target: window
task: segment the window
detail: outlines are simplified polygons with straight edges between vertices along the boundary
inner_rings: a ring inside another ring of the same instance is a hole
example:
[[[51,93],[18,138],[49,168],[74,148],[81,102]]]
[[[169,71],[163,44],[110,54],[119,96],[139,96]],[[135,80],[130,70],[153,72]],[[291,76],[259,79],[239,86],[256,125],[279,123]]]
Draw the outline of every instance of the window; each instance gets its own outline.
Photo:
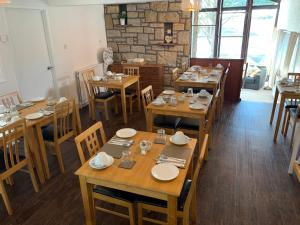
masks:
[[[272,39],[272,33],[278,11],[278,3],[273,0],[202,0],[202,10],[198,13],[193,13],[192,24],[192,34],[191,57],[206,58],[214,57],[231,58],[246,58],[249,52],[249,60],[258,63],[264,62],[267,56],[265,55],[267,43]]]

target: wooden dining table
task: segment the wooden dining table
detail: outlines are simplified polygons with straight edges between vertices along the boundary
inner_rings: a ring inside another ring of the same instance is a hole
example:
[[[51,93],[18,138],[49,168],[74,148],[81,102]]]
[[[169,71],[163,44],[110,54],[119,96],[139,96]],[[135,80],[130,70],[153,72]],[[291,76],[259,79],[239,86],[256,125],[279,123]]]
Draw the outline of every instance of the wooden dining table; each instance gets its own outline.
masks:
[[[136,85],[137,95],[138,107],[139,111],[141,107],[140,96],[140,85],[139,76],[129,75],[131,76],[122,77],[122,79],[121,80],[109,79],[96,81],[94,80],[90,80],[89,82],[92,86],[103,87],[112,89],[116,89],[120,90],[122,106],[123,116],[124,123],[127,124],[128,120],[127,115],[126,93],[126,88],[135,84]]]
[[[192,158],[197,140],[192,138],[187,145],[183,147],[183,151],[186,151],[186,167],[183,169],[179,169],[179,175],[173,180],[167,182],[163,182],[156,179],[151,175],[151,170],[156,163],[155,158],[157,158],[165,147],[167,145],[173,145],[168,141],[166,145],[160,144],[155,144],[154,142],[156,135],[155,133],[138,131],[136,135],[132,138],[135,142],[130,148],[133,155],[133,159],[136,163],[132,169],[124,169],[118,167],[121,161],[120,159],[115,159],[113,165],[103,170],[97,170],[90,168],[88,161],[80,167],[75,173],[79,178],[83,202],[86,221],[86,225],[96,225],[94,207],[92,193],[94,184],[123,191],[167,201],[168,219],[168,224],[172,225],[176,224],[177,218],[176,214],[177,210],[177,201],[183,187],[184,182],[187,177],[190,177],[192,169]],[[152,142],[152,147],[146,155],[141,155],[140,152],[139,143],[143,140],[148,140]],[[195,197],[192,205],[196,208],[196,197]],[[197,215],[193,215],[194,219]]]
[[[45,184],[45,180],[50,178],[50,174],[47,157],[46,153],[46,149],[42,133],[42,127],[46,126],[53,122],[53,114],[45,116],[41,118],[32,120],[26,120],[26,131],[27,139],[29,146],[31,153],[32,151],[34,165],[40,182]],[[45,99],[44,101],[36,102],[31,106],[19,110],[19,116],[24,119],[29,114],[38,112],[42,109],[47,108],[47,102]],[[80,121],[78,107],[77,107],[73,115],[76,120],[76,124],[80,126],[77,121]],[[76,127],[78,133],[81,129],[80,127]]]
[[[175,82],[175,88],[177,91],[180,87],[191,88],[202,88],[208,90],[212,90],[215,95],[220,86],[222,75],[224,70],[222,69],[213,69],[206,67],[201,67],[201,70],[197,71],[192,70],[192,68],[190,68],[186,71],[188,72],[196,75],[196,79],[193,80],[190,78],[186,80],[182,80],[179,76]],[[203,70],[207,70],[207,74],[203,74]],[[215,75],[210,75],[213,71],[217,74]]]
[[[276,85],[276,89],[273,104],[270,119],[270,124],[272,124],[274,117],[276,109],[278,98],[280,94],[280,101],[278,113],[275,130],[274,132],[273,141],[275,142],[277,141],[278,133],[280,127],[282,116],[282,115],[284,108],[284,104],[287,98],[288,99],[300,99],[300,90],[299,86],[289,86],[278,83]]]

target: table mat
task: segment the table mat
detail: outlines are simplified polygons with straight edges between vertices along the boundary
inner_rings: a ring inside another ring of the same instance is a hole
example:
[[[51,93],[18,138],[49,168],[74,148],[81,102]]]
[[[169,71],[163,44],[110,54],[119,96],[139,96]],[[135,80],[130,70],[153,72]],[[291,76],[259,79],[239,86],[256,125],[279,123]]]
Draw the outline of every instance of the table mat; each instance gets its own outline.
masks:
[[[20,110],[22,110],[26,108],[30,107],[34,105],[34,103],[26,105],[24,105],[20,104],[16,105],[16,109],[19,111]]]
[[[103,151],[110,155],[114,158],[120,159],[122,156],[122,151],[127,150],[131,147],[127,147],[116,145],[106,143],[102,146],[101,151]]]
[[[186,145],[182,146],[178,146],[173,144],[169,144],[165,146],[161,153],[162,154],[167,155],[165,156],[171,157],[183,159],[187,160],[189,156],[191,149]]]

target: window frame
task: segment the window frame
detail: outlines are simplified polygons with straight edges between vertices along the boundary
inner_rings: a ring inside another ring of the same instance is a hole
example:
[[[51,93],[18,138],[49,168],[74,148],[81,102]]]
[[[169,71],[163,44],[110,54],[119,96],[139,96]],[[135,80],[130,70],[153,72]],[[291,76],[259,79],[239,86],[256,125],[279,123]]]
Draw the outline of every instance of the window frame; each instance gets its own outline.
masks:
[[[240,58],[244,58],[245,59],[247,58],[249,41],[250,35],[251,24],[252,12],[253,10],[266,9],[277,9],[274,25],[275,26],[277,26],[278,19],[280,6],[281,1],[279,0],[277,5],[258,5],[254,6],[253,4],[253,0],[247,0],[247,2],[246,6],[236,7],[223,7],[223,4],[224,0],[217,0],[217,7],[215,8],[205,8],[200,10],[199,13],[204,12],[216,12],[215,31],[214,46],[213,58],[219,58],[220,54],[221,40],[222,34],[221,36],[222,28],[222,22],[223,12],[230,11],[240,10],[244,10],[245,12],[245,16],[243,30],[242,42]],[[206,26],[204,25],[198,25],[193,24],[193,19],[192,22],[192,30],[196,25],[198,28]],[[192,44],[191,48],[193,48]],[[191,42],[192,43],[192,39]]]

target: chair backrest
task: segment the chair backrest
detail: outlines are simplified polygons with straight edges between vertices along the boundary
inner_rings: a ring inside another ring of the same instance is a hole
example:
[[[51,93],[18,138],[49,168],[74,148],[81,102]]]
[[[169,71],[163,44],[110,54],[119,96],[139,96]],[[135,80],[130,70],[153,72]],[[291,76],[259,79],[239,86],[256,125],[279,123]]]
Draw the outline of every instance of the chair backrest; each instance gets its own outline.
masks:
[[[230,62],[229,65],[225,71],[225,72],[221,81],[221,88],[220,86],[221,91],[224,91],[226,82],[227,79],[230,66]]]
[[[13,92],[2,96],[0,96],[0,104],[3,104],[5,107],[10,108],[8,107],[12,106],[22,103],[22,100],[18,92]]]
[[[145,115],[147,119],[147,106],[154,100],[154,96],[153,92],[152,85],[147,86],[145,89],[144,88],[141,92],[142,101]]]
[[[172,71],[172,72],[171,86],[174,86],[175,82],[177,79],[179,75],[179,68],[174,68]]]
[[[98,139],[97,132],[97,131],[101,133],[100,134],[102,140],[102,144],[106,143],[106,136],[103,127],[102,122],[98,122],[83,132],[75,138],[75,141],[77,148],[81,164],[84,164],[87,160],[85,156],[86,155],[84,151],[84,149],[86,149],[89,157],[91,157],[97,153],[100,149],[101,147]]]
[[[287,78],[292,80],[294,83],[294,84],[299,86],[300,84],[300,73],[288,73],[288,74]]]
[[[88,96],[91,97],[93,93],[91,89],[90,90],[89,80],[92,80],[92,78],[95,74],[95,73],[94,69],[89,69],[87,70],[82,72],[82,75],[86,91]]]
[[[5,168],[5,171],[0,174],[0,179],[4,179],[8,177],[19,170],[26,165],[29,156],[27,140],[25,130],[25,120],[21,119],[0,129],[0,139],[1,145],[0,151],[3,151]],[[20,155],[23,153],[25,155]]]
[[[191,202],[194,195],[197,189],[198,178],[200,170],[203,164],[205,156],[205,154],[208,150],[208,134],[206,134],[203,141],[198,159],[197,158],[196,168],[193,175],[192,180],[191,186],[188,194],[187,197],[186,201],[184,205],[184,211],[189,207],[191,206]]]
[[[70,100],[66,100],[59,103],[55,105],[54,110],[54,142],[55,142],[59,139],[63,139],[72,135],[76,129],[76,111],[74,98]]]
[[[182,72],[183,72],[187,71],[188,67],[188,63],[187,62],[183,62],[181,66],[182,66],[181,70],[182,68]]]
[[[123,67],[123,73],[127,75],[131,75],[138,76],[140,75],[139,71],[139,67],[128,66],[124,66],[126,67]]]

